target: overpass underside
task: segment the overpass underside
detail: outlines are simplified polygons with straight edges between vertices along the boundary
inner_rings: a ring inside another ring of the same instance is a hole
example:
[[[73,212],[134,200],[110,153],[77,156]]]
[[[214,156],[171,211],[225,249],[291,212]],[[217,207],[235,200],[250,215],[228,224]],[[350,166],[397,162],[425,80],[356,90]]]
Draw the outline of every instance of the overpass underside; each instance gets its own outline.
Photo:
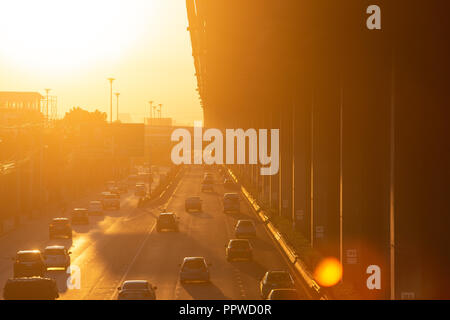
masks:
[[[448,3],[444,1],[399,0],[395,1],[326,1],[186,0],[195,67],[206,127],[227,128],[280,128],[280,172],[274,176],[261,177],[253,165],[239,166],[238,171],[248,178],[260,197],[275,213],[290,219],[295,226],[322,254],[339,258],[344,266],[343,281],[354,284],[363,298],[414,298],[418,299],[449,298],[450,292],[445,284],[449,282],[449,223],[450,207],[448,197],[450,176],[448,131],[450,99],[448,89],[450,66]],[[376,3],[381,9],[381,30],[369,30],[366,26],[366,7]],[[381,289],[368,290],[366,268],[371,265],[381,266]]]

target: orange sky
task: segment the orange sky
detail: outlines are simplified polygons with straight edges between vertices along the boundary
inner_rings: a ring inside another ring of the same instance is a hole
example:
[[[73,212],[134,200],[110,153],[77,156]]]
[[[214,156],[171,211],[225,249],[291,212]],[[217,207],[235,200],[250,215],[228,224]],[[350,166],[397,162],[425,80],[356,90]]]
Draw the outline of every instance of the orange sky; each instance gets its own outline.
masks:
[[[61,117],[71,106],[80,106],[89,110],[109,111],[109,88],[108,77],[115,77],[114,90],[120,92],[120,113],[130,113],[134,121],[139,122],[148,114],[148,100],[163,104],[163,116],[173,117],[177,123],[189,124],[202,119],[202,111],[199,103],[189,35],[186,29],[188,24],[184,0],[76,0],[71,1],[51,0],[15,0],[0,2],[0,91],[38,91],[44,94],[44,88],[52,88],[51,94],[58,96],[58,112]],[[115,120],[115,99],[113,116]]]

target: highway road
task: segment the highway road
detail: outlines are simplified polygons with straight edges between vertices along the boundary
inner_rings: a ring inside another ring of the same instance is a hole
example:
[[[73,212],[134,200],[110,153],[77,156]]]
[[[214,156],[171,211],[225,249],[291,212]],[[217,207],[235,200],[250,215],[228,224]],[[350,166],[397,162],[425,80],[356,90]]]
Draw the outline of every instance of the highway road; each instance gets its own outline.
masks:
[[[117,288],[124,280],[145,279],[157,287],[157,299],[231,299],[235,300],[260,299],[258,282],[267,270],[280,269],[292,271],[284,257],[243,198],[241,196],[241,214],[224,214],[221,201],[224,192],[219,173],[215,172],[217,182],[214,193],[202,193],[199,186],[204,173],[201,167],[193,167],[185,171],[173,194],[165,205],[168,211],[174,211],[180,218],[180,232],[155,232],[156,219],[161,207],[137,208],[137,199],[131,192],[122,196],[121,204],[122,208],[118,211],[106,211],[105,216],[91,216],[89,226],[74,226],[74,240],[48,240],[47,221],[32,223],[0,239],[0,248],[3,258],[0,262],[0,296],[3,296],[2,288],[7,278],[12,277],[12,262],[10,258],[19,249],[43,249],[46,245],[61,244],[71,248],[72,254],[72,265],[77,265],[81,272],[81,289],[68,289],[66,284],[68,275],[63,271],[48,271],[48,276],[56,279],[60,293],[60,299],[117,299]],[[254,220],[257,227],[257,238],[251,240],[254,251],[254,259],[251,263],[246,261],[226,262],[225,247],[229,239],[234,238],[233,231],[235,223],[242,218]],[[211,284],[180,284],[178,277],[180,264],[185,256],[204,256],[210,264]],[[203,212],[185,212],[184,205],[185,197],[199,195],[203,200]],[[86,206],[89,200],[95,200],[95,195],[79,201],[75,206]],[[297,288],[306,299],[307,294],[298,280]]]

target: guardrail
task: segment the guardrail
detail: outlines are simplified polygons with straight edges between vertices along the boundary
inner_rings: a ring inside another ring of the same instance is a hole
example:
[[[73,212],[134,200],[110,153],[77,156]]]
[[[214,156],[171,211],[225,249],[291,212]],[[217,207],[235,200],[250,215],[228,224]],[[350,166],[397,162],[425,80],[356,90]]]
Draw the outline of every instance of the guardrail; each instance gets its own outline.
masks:
[[[284,237],[273,224],[270,219],[258,203],[258,202],[241,184],[241,191],[245,198],[259,218],[260,218],[271,235],[275,240],[292,265],[294,269],[307,285],[314,296],[322,300],[329,300],[329,297],[314,279],[314,277],[292,247],[288,243]],[[237,176],[233,173],[231,169],[226,168],[228,175],[237,183],[239,183]]]

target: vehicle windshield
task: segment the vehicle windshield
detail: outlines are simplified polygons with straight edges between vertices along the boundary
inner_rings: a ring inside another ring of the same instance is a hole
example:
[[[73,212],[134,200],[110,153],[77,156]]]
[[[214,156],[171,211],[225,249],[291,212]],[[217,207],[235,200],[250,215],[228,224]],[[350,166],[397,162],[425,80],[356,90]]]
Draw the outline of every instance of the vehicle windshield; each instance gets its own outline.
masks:
[[[236,194],[225,194],[224,196],[224,200],[233,201],[235,201],[239,199],[239,196]]]
[[[123,284],[123,288],[121,289],[128,290],[144,290],[148,288],[147,283],[143,282],[127,282]]]
[[[174,216],[172,215],[162,215],[158,218],[162,221],[165,222],[170,222],[174,221]]]
[[[67,220],[53,220],[53,224],[61,225],[65,225],[69,224],[69,221]]]
[[[238,223],[238,227],[244,227],[248,228],[249,227],[253,227],[253,223],[250,221],[239,221]]]
[[[195,259],[197,260],[187,260],[183,265],[183,269],[201,269],[205,268],[205,262],[199,259]]]
[[[65,255],[65,253],[64,249],[59,249],[54,248],[50,249],[45,249],[44,254],[47,255]]]
[[[18,257],[17,257],[20,262],[32,262],[38,260],[39,260],[40,256],[39,253],[32,252],[28,252],[26,253],[22,253],[18,254]]]
[[[248,241],[232,241],[230,244],[231,249],[232,248],[239,249],[248,249],[250,246]]]
[[[87,216],[87,211],[85,210],[76,210],[78,211],[73,211],[73,216]]]
[[[117,195],[111,194],[107,194],[109,195],[105,195],[104,198],[105,199],[111,200],[112,199],[117,199],[118,197]]]
[[[275,273],[270,273],[268,276],[267,280],[270,282],[286,282],[291,280],[289,274],[284,272],[277,272]]]

